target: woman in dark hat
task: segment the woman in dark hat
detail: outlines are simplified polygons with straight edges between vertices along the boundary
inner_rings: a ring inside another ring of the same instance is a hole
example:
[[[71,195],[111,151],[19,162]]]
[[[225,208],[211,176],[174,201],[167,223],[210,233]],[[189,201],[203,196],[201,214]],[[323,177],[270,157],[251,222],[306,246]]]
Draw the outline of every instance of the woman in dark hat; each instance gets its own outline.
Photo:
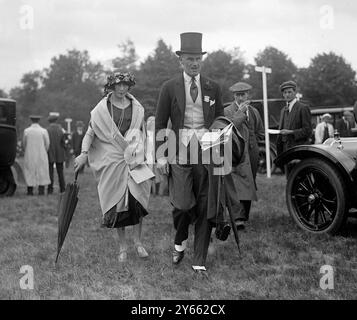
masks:
[[[134,242],[138,256],[145,259],[148,255],[141,241],[142,218],[148,214],[147,210],[150,192],[150,176],[142,182],[138,182],[134,175],[138,168],[145,169],[147,173],[151,172],[144,163],[144,145],[146,137],[144,126],[144,108],[128,91],[136,84],[133,74],[118,72],[109,76],[105,87],[106,95],[91,112],[91,117],[88,129],[82,143],[82,152],[75,160],[75,171],[80,170],[88,161],[97,181],[99,198],[103,217],[102,226],[109,228],[117,228],[120,244],[119,261],[124,263],[127,259],[127,247],[125,233],[125,226],[134,225]]]

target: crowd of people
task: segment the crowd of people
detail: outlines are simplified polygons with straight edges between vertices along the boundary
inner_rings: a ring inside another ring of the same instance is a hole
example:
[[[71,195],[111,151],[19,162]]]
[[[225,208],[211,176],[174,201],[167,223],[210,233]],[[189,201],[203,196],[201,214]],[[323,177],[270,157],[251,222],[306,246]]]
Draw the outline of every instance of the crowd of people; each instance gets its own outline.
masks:
[[[105,95],[92,111],[88,129],[82,143],[81,153],[75,160],[75,171],[81,170],[88,161],[94,173],[98,186],[99,199],[102,211],[102,225],[108,228],[116,228],[119,238],[119,262],[127,261],[127,243],[125,235],[125,226],[134,225],[134,242],[138,255],[143,258],[149,256],[141,240],[141,232],[144,218],[148,213],[148,204],[151,187],[151,174],[138,181],[137,174],[152,169],[156,174],[156,182],[159,177],[166,177],[168,182],[169,198],[172,206],[173,224],[176,231],[172,251],[172,263],[179,266],[185,255],[190,225],[194,224],[194,244],[192,270],[199,275],[207,276],[206,261],[213,228],[219,240],[226,240],[231,230],[228,221],[224,219],[226,199],[233,209],[234,225],[237,229],[244,229],[249,217],[251,202],[257,200],[257,192],[256,177],[259,159],[258,142],[264,138],[263,122],[258,112],[250,103],[251,86],[243,81],[234,84],[229,88],[235,101],[224,109],[220,85],[201,74],[202,58],[206,52],[202,52],[202,33],[182,33],[181,38],[181,49],[176,52],[183,72],[162,85],[157,105],[155,117],[147,122],[150,131],[145,128],[144,109],[134,96],[128,92],[136,83],[133,74],[118,72],[108,77],[108,82],[105,87]],[[205,161],[205,153],[200,146],[201,140],[210,129],[219,127],[219,119],[222,123],[235,125],[235,147],[232,148],[234,168],[222,174],[229,187],[226,197],[219,197],[220,191],[215,188],[218,180],[214,173],[215,165]],[[296,99],[296,84],[292,81],[287,81],[281,85],[281,92],[287,103],[287,107],[282,112],[280,127],[280,146],[282,150],[307,142],[312,132],[310,109]],[[149,154],[146,157],[152,160],[151,166],[145,162],[145,148],[148,138],[153,139]]]
[[[56,168],[58,179],[59,189],[59,193],[63,193],[65,190],[64,168],[67,158],[66,154],[71,147],[74,155],[78,156],[81,151],[81,146],[84,135],[84,125],[82,121],[76,122],[76,131],[72,135],[70,144],[68,134],[57,121],[60,115],[58,112],[50,112],[47,120],[49,124],[45,130],[39,123],[41,116],[37,115],[30,115],[30,119],[32,123],[29,127],[24,130],[22,141],[22,146],[24,154],[24,175],[27,186],[27,195],[31,196],[34,195],[34,188],[38,186],[38,194],[43,196],[47,185],[47,194],[50,195],[54,193],[54,169]]]
[[[181,74],[163,84],[160,92],[155,117],[144,118],[144,107],[129,91],[137,83],[133,74],[126,72],[116,72],[109,76],[104,90],[105,94],[91,112],[88,128],[85,133],[83,123],[78,121],[76,131],[72,136],[72,144],[75,157],[74,170],[81,172],[88,163],[96,180],[102,216],[102,226],[117,230],[119,242],[118,260],[122,263],[128,260],[128,244],[125,231],[127,226],[134,226],[134,246],[139,257],[146,258],[149,254],[142,241],[143,218],[149,214],[148,206],[152,185],[165,182],[172,207],[173,224],[175,231],[172,250],[172,264],[179,265],[185,256],[190,224],[194,225],[194,236],[192,269],[196,274],[207,276],[206,262],[213,229],[216,229],[216,238],[225,242],[233,225],[239,230],[245,229],[253,200],[257,202],[257,189],[256,178],[259,161],[259,144],[264,138],[264,125],[259,113],[251,104],[251,86],[244,82],[238,82],[229,87],[234,101],[225,108],[222,102],[221,88],[217,83],[201,74],[202,59],[205,53],[202,49],[202,33],[187,32],[180,35],[181,47],[176,53],[182,69]],[[59,191],[64,192],[63,164],[65,160],[65,132],[56,122],[59,114],[50,114],[48,120],[50,124],[46,130],[38,124],[40,117],[30,116],[33,124],[24,131],[25,162],[24,166],[29,195],[33,194],[33,186],[39,186],[39,194],[44,194],[45,185],[49,194],[53,192],[53,174],[55,165],[59,179]],[[297,99],[297,84],[290,80],[281,84],[280,89],[286,105],[281,111],[277,146],[278,154],[297,145],[310,143],[312,132],[311,113],[309,107]],[[236,128],[231,133],[233,144],[230,161],[232,168],[228,172],[213,162],[214,148],[207,153],[200,146],[203,136],[223,124]],[[348,136],[351,128],[353,114],[345,112],[344,117],[333,128],[330,114],[324,114],[315,130],[315,143],[322,143],[328,138],[333,136],[335,128],[344,136]],[[221,189],[217,189],[217,167],[222,169],[221,174],[230,188],[224,198],[220,196]],[[228,202],[233,209],[234,222],[230,225],[224,216]]]

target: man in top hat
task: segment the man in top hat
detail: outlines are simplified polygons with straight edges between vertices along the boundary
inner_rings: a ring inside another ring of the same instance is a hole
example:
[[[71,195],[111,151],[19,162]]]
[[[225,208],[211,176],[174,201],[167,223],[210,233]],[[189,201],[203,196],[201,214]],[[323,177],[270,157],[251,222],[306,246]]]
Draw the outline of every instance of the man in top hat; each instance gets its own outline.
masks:
[[[331,115],[332,114],[326,113],[321,116],[321,122],[317,124],[316,128],[315,129],[315,144],[320,144],[324,143],[325,140],[334,136],[334,129],[332,124],[331,123],[333,119]]]
[[[48,168],[48,157],[47,153],[50,143],[48,134],[46,129],[42,128],[39,123],[41,117],[36,115],[31,115],[30,118],[32,122],[31,126],[25,129],[23,136],[24,158],[24,174],[27,186],[27,195],[33,195],[33,188],[38,186],[39,195],[44,195],[44,191],[45,185],[50,185],[50,180]]]
[[[245,229],[245,223],[249,218],[249,214],[251,205],[251,201],[257,201],[256,188],[256,178],[259,162],[259,149],[258,142],[264,140],[264,129],[263,122],[257,109],[250,104],[250,93],[252,88],[249,84],[242,82],[238,82],[228,89],[233,92],[235,101],[224,110],[226,117],[230,119],[238,129],[246,141],[245,150],[246,157],[243,162],[238,165],[234,171],[237,193],[241,205],[239,209],[236,213],[236,224],[238,229]]]
[[[173,264],[178,264],[184,256],[188,235],[189,224],[195,222],[194,241],[194,253],[192,269],[196,272],[207,276],[205,265],[212,227],[207,219],[208,181],[208,173],[202,162],[200,143],[198,142],[211,125],[216,117],[224,115],[220,88],[216,83],[201,75],[202,57],[207,52],[202,51],[202,33],[189,32],[180,34],[181,42],[181,50],[176,51],[183,71],[180,75],[164,83],[161,89],[155,117],[156,149],[157,168],[163,173],[169,174],[169,190],[170,200],[173,206],[173,220],[176,231],[172,260]],[[163,154],[161,145],[165,142],[158,138],[161,133],[165,132],[170,118],[174,137],[168,144],[168,156],[173,153],[169,151],[174,150],[172,159]]]
[[[51,124],[47,128],[50,140],[50,147],[48,151],[49,167],[49,171],[51,183],[48,187],[48,194],[53,194],[54,174],[54,165],[55,163],[59,181],[60,193],[63,193],[65,190],[65,182],[63,168],[64,163],[65,159],[65,133],[64,129],[60,125],[56,123],[59,117],[59,113],[55,112],[49,112],[48,122]]]
[[[294,81],[288,81],[281,84],[280,87],[283,97],[286,102],[286,106],[281,110],[279,127],[280,133],[277,139],[277,149],[278,155],[287,150],[297,145],[310,144],[310,139],[312,134],[311,113],[308,106],[298,101],[296,97],[297,85]],[[289,174],[288,170],[285,174]]]

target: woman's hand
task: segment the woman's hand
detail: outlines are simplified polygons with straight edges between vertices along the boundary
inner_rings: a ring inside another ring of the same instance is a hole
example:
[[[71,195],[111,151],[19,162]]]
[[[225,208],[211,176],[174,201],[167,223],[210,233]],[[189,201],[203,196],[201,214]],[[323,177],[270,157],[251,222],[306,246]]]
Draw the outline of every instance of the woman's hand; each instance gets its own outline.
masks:
[[[88,159],[88,155],[86,153],[82,153],[77,157],[75,158],[74,163],[74,167],[76,173],[78,171],[86,165]]]

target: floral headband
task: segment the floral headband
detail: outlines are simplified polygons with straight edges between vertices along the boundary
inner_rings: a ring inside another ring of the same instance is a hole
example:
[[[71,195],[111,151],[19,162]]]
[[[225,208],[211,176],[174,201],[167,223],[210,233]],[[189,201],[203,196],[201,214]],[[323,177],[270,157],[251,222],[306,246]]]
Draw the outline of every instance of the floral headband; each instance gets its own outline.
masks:
[[[134,75],[128,72],[124,73],[120,72],[109,75],[107,78],[107,83],[105,86],[106,89],[112,89],[116,83],[117,84],[123,82],[127,83],[130,87],[134,86],[136,83]]]

